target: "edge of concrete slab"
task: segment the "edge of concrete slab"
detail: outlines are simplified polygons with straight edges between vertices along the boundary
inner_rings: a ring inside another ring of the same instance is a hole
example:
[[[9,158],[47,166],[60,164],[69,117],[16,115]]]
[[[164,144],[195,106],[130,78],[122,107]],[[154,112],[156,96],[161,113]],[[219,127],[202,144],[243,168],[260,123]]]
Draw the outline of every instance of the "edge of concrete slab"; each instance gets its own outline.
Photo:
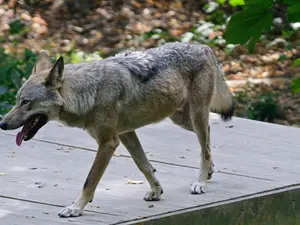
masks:
[[[300,225],[300,184],[296,184],[272,190],[254,194],[238,198],[192,208],[180,210],[155,216],[132,221],[127,221],[116,223],[117,224],[127,225],[131,224],[140,225],[168,225],[166,224],[178,225],[240,225]]]

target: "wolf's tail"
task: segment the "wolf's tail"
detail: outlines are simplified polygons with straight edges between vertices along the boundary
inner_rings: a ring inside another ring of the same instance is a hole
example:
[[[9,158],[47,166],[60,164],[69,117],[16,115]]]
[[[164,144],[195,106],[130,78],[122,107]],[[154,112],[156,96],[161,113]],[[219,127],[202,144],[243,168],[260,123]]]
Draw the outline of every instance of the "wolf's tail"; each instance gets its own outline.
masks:
[[[226,121],[230,120],[233,115],[234,111],[234,104],[233,100],[232,95],[224,79],[224,75],[223,71],[222,66],[221,64],[217,62],[216,71],[216,75],[214,91],[212,100],[211,105],[211,111],[220,114],[223,121]]]

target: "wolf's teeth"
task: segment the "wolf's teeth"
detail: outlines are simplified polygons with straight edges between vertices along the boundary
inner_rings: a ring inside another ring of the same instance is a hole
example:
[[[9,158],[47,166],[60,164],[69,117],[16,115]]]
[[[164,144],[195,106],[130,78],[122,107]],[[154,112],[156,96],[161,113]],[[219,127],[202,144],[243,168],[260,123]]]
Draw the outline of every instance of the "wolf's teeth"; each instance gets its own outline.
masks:
[[[31,125],[30,128],[31,129],[39,122],[39,118],[41,117],[39,117],[35,118],[35,119]]]

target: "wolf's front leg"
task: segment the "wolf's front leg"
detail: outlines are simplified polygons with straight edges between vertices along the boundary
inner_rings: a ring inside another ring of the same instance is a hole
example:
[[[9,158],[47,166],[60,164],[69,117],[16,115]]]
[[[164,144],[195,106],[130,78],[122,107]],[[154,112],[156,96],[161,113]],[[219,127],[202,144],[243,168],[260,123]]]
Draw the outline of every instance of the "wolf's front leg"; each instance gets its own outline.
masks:
[[[101,137],[98,149],[94,162],[86,180],[81,194],[73,204],[64,208],[58,215],[61,217],[72,217],[81,216],[85,207],[87,203],[92,201],[94,194],[94,192],[113,154],[113,153],[119,144],[119,141],[116,135],[110,135],[108,136],[106,132],[102,130],[106,137]]]
[[[137,136],[135,132],[133,131],[131,132],[125,133],[120,135],[119,137],[123,145],[124,145],[131,155],[136,164],[140,170],[144,175],[148,181],[149,183],[151,188],[149,192],[147,192],[144,198],[145,201],[156,201],[160,200],[161,195],[163,192],[163,190],[161,186],[154,173],[155,171],[145,154]]]

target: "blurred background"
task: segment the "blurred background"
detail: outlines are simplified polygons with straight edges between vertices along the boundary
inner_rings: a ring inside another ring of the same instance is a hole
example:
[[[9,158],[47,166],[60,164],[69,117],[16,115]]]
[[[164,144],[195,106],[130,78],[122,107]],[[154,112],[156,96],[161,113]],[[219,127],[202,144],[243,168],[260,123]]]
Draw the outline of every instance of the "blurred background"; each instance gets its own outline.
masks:
[[[87,60],[102,59],[122,51],[131,49],[138,50],[158,46],[170,41],[196,42],[212,46],[223,65],[226,79],[237,103],[236,116],[273,123],[300,127],[300,101],[299,94],[293,95],[291,91],[291,83],[293,79],[300,77],[300,67],[295,65],[295,60],[300,57],[300,22],[288,23],[285,16],[286,7],[279,4],[273,7],[274,20],[271,30],[264,33],[257,44],[253,54],[249,54],[247,47],[226,43],[224,35],[229,18],[237,11],[241,10],[243,0],[218,0],[214,1],[204,0],[177,0],[173,1],[145,0],[116,0],[112,1],[94,0],[0,0],[0,115],[5,114],[14,103],[16,92],[30,74],[38,53],[42,49],[47,50],[54,58],[63,55],[66,63],[76,63]]]

